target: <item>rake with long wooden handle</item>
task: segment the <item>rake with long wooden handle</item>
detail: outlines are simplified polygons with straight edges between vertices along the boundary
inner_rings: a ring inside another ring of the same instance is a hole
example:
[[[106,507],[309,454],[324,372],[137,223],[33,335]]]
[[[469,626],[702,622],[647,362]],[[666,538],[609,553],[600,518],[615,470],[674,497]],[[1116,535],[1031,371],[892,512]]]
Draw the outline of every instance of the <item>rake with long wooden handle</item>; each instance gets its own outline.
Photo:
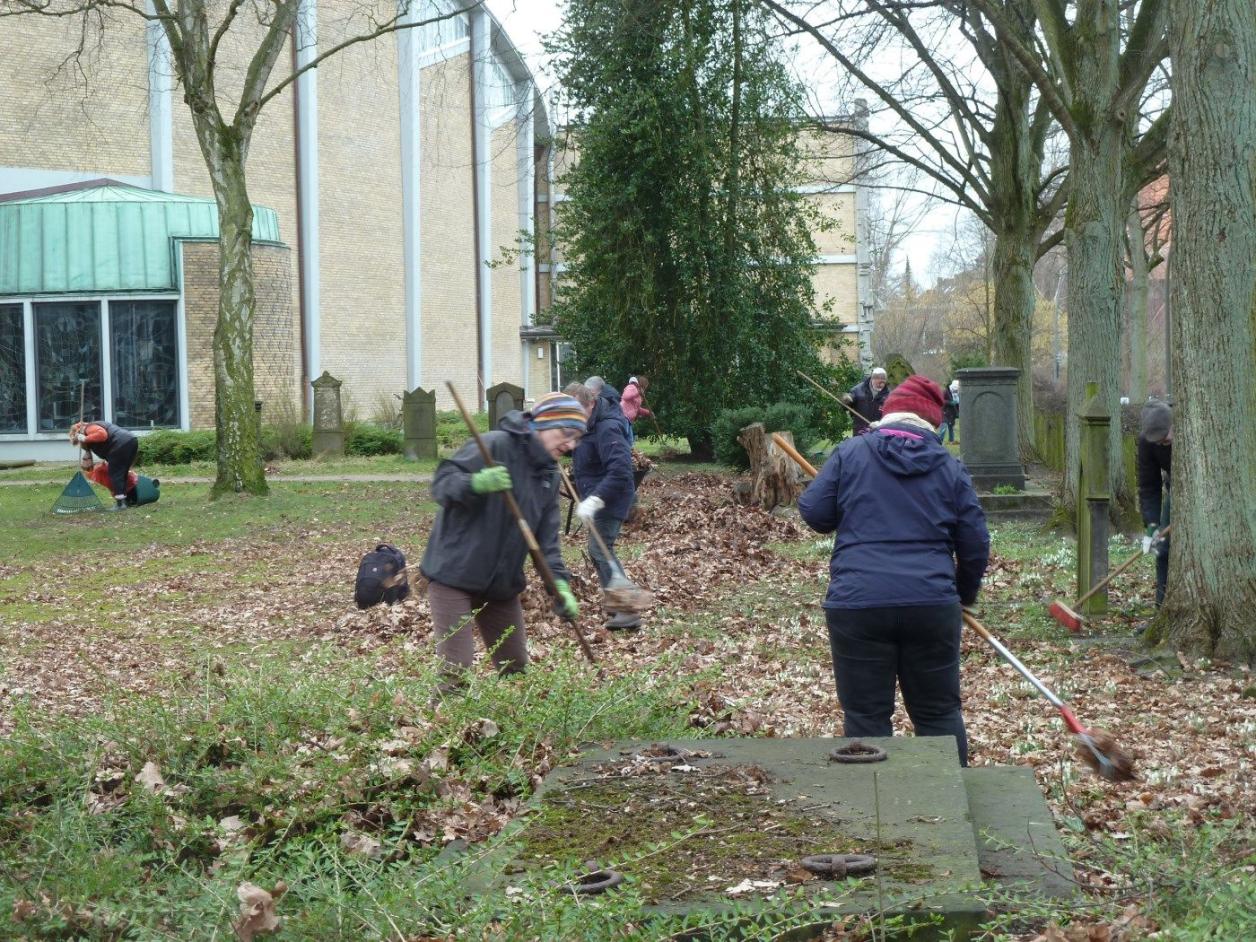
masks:
[[[596,542],[604,558],[613,571],[611,578],[603,590],[607,607],[612,610],[636,614],[646,611],[654,605],[653,594],[639,586],[627,577],[617,559],[611,552],[602,535],[591,521],[586,528],[592,540]],[[559,470],[574,507],[580,500],[579,494],[565,468],[560,465]]]
[[[868,420],[854,409],[833,393],[825,388],[815,380],[800,370],[794,371],[802,378],[815,387],[822,393],[835,401],[854,418],[862,422],[867,422]]]
[[[1140,549],[1138,553],[1132,556],[1101,581],[1073,602],[1071,606],[1059,600],[1055,600],[1048,606],[1048,612],[1052,618],[1072,632],[1078,632],[1086,620],[1079,610],[1087,600],[1100,591],[1144,556],[1146,552]],[[1167,525],[1155,534],[1152,545],[1168,536],[1172,525]]]
[[[534,563],[549,594],[556,600],[560,599],[555,576],[529,525],[511,491],[507,490],[501,493],[523,536]],[[463,420],[476,443],[486,467],[493,467],[496,463],[459,395],[451,382],[446,382],[447,387]],[[571,628],[584,655],[591,664],[597,666],[597,659],[573,618],[563,614],[562,618]]]
[[[1077,739],[1079,757],[1099,776],[1109,781],[1128,781],[1134,778],[1133,761],[1115,742],[1109,734],[1085,728],[1064,702],[1040,680],[972,615],[964,610],[963,621],[984,640],[1009,664],[1016,670],[1045,698],[1057,709],[1067,727]],[[781,439],[778,443],[812,478],[816,476],[815,469],[791,448],[785,448]]]

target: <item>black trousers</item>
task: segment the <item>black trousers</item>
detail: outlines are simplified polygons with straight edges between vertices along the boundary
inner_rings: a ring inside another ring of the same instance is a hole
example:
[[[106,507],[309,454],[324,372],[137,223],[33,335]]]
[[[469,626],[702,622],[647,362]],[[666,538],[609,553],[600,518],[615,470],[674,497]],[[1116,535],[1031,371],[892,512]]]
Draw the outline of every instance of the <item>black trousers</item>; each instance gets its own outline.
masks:
[[[114,497],[125,496],[127,492],[127,475],[138,454],[138,439],[132,438],[113,449],[106,459],[107,466],[111,484],[111,492]]]
[[[949,606],[893,607],[852,610],[826,610],[837,692],[844,715],[844,734],[848,737],[891,736],[896,684],[902,689],[904,704],[918,736],[952,736],[956,739],[961,765],[967,765],[967,742],[961,707],[959,672],[961,606],[957,603]]]

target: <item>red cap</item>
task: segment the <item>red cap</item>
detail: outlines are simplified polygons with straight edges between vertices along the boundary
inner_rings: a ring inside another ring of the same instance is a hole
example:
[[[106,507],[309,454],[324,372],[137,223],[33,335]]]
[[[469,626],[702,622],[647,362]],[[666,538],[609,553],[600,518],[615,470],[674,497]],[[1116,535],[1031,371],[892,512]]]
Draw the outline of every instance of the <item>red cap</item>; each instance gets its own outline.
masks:
[[[886,416],[896,412],[912,412],[936,427],[942,425],[944,397],[940,386],[928,377],[920,375],[911,375],[899,385],[889,394],[882,407],[882,415]]]

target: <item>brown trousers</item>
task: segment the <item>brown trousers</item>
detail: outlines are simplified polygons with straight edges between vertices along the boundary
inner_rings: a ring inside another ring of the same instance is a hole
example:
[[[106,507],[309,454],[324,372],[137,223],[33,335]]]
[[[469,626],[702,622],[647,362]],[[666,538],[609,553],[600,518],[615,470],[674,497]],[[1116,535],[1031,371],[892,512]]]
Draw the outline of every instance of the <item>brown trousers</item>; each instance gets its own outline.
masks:
[[[506,601],[494,601],[475,597],[461,590],[436,582],[430,582],[428,592],[438,652],[445,662],[446,673],[456,674],[471,668],[474,662],[475,642],[471,622],[475,624],[500,674],[520,673],[526,668],[528,657],[522,607],[518,595]]]

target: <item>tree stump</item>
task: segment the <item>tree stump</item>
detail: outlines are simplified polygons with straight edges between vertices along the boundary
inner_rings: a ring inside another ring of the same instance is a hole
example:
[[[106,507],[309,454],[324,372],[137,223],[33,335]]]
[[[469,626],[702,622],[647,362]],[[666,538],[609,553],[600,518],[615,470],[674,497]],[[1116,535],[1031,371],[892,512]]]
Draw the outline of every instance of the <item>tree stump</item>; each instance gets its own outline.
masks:
[[[751,480],[747,503],[759,506],[768,512],[779,506],[794,503],[804,487],[802,475],[795,462],[773,442],[762,423],[754,423],[741,431],[737,438],[749,455]],[[792,433],[780,432],[783,437],[792,444]]]

